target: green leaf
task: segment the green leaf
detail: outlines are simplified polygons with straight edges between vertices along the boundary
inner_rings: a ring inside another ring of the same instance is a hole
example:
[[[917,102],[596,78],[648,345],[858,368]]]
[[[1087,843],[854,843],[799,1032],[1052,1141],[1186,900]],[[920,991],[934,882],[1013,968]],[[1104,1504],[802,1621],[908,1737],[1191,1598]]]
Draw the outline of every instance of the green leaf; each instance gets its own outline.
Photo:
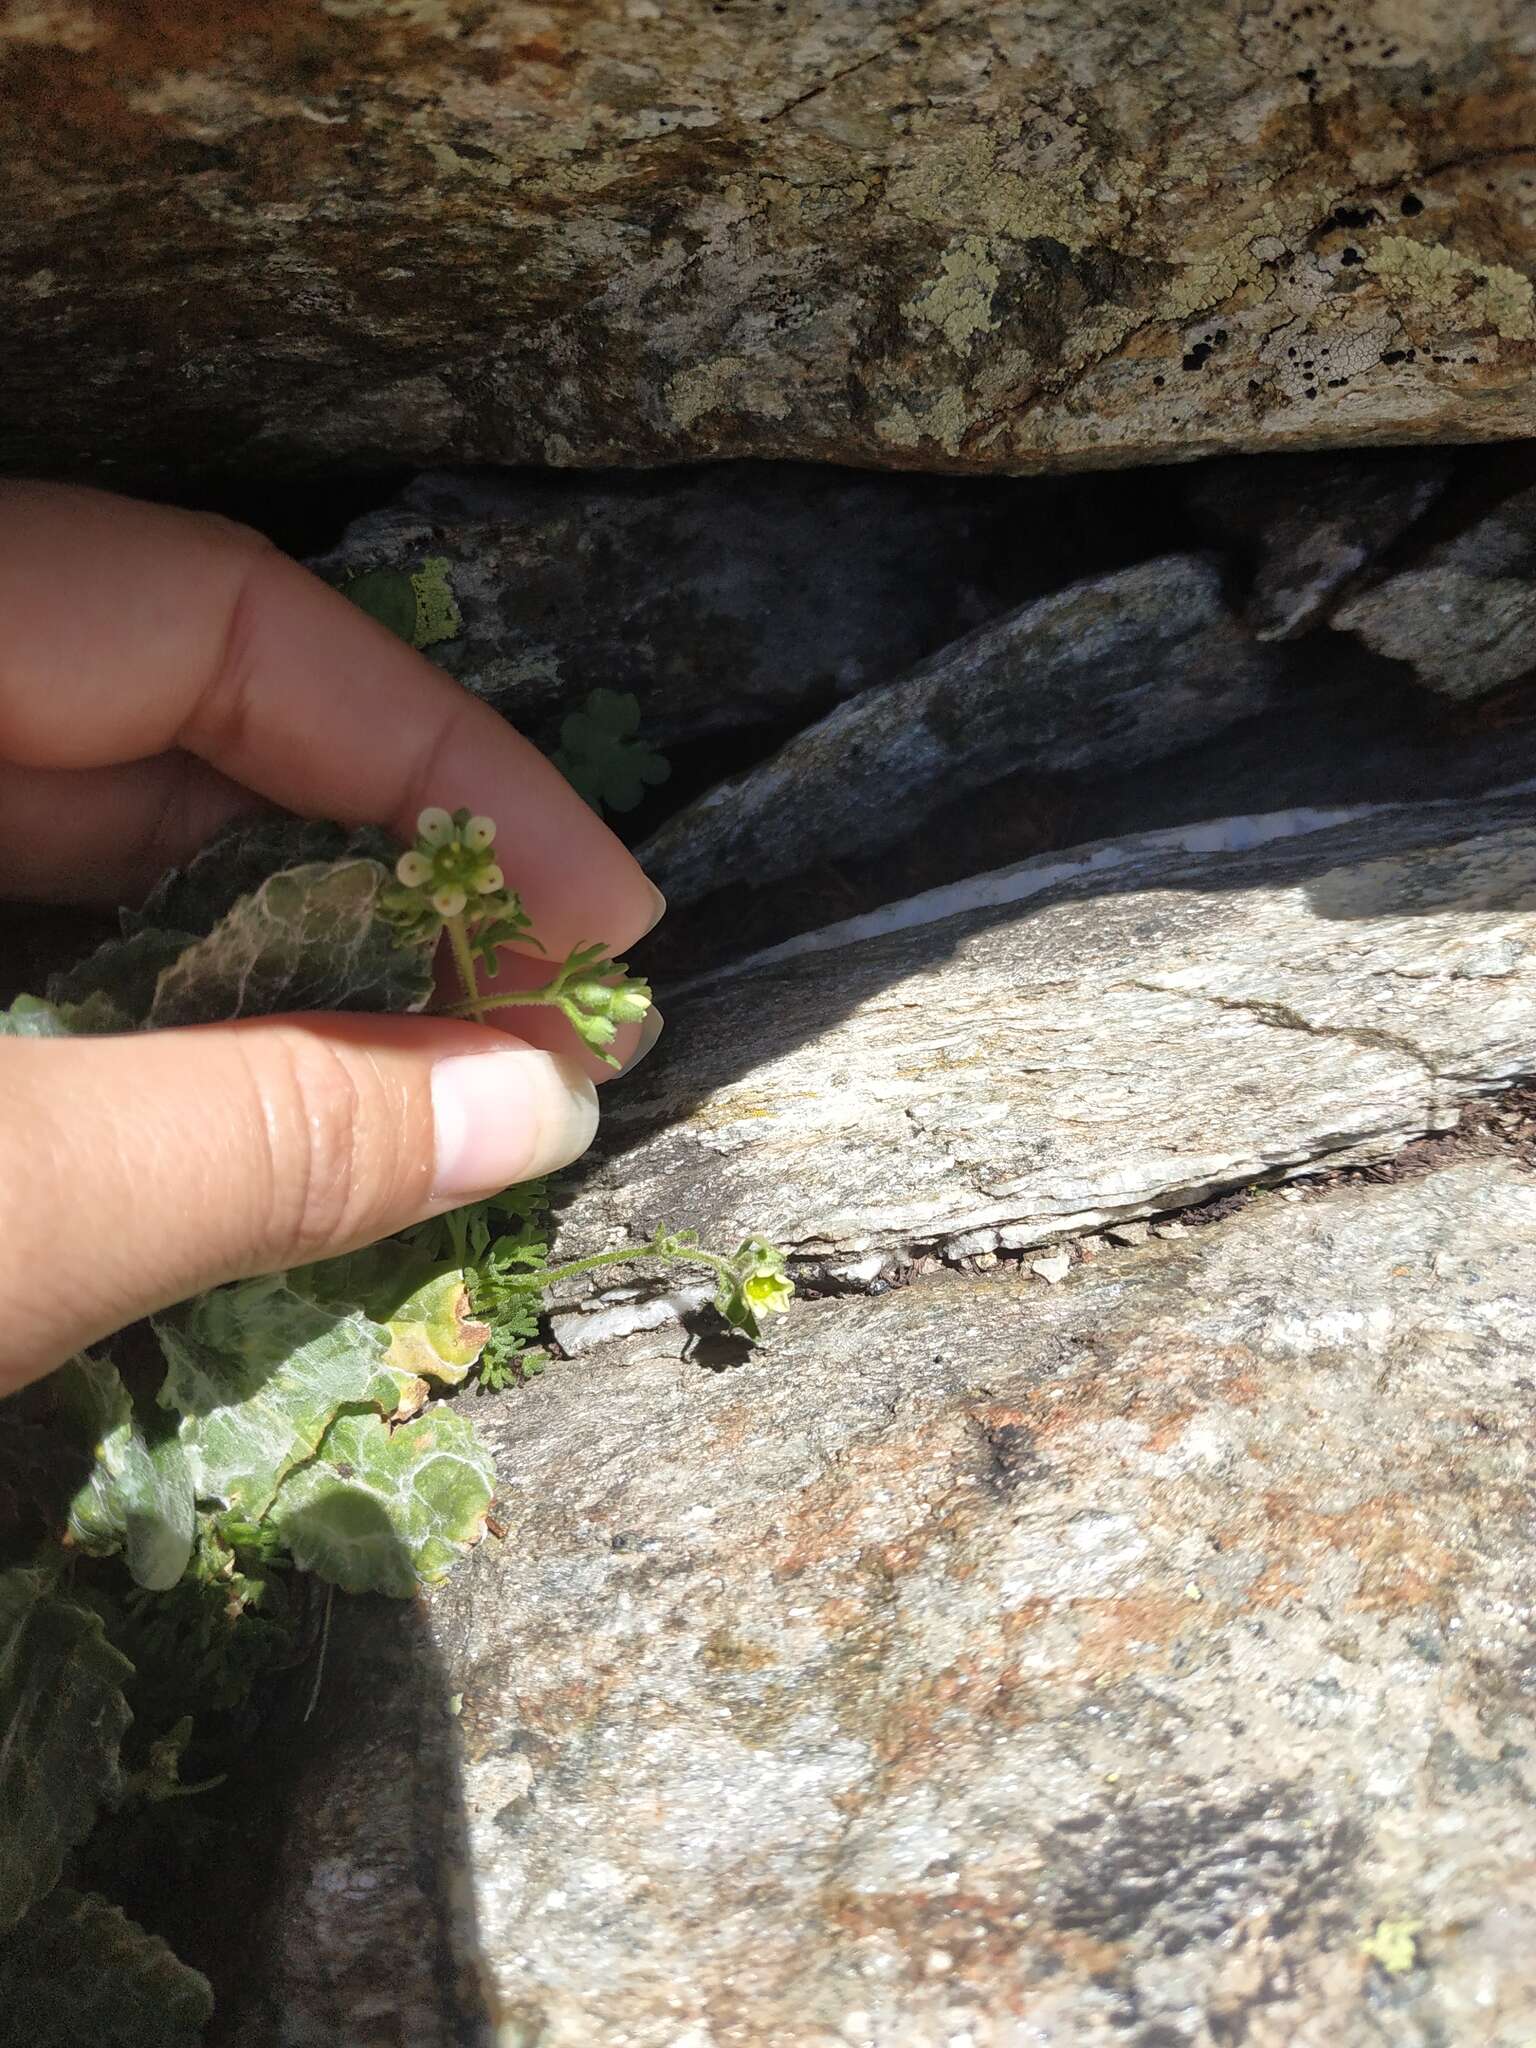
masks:
[[[552,761],[594,809],[627,812],[639,805],[648,787],[660,785],[670,778],[670,764],[655,750],[635,737],[640,721],[640,707],[634,695],[601,688],[590,694],[583,709],[566,717],[561,727],[561,744]]]
[[[154,1320],[154,1328],[169,1369],[158,1399],[163,1407],[181,1412],[179,1432],[198,1497],[216,1499],[253,1523],[265,1514],[286,1473],[314,1453],[340,1408],[361,1405],[392,1413],[400,1396],[386,1365],[390,1334],[359,1311],[343,1312],[304,1298],[279,1277],[242,1283],[200,1296]]]
[[[151,927],[205,937],[236,904],[276,873],[320,863],[370,859],[391,868],[398,850],[390,836],[374,826],[348,829],[329,823],[278,815],[235,820],[209,840],[182,869],[173,869],[158,883],[138,912],[120,912],[125,937]]]
[[[340,586],[342,595],[409,644],[415,644],[417,616],[417,595],[411,576],[398,570],[379,568],[354,576]]]
[[[10,2013],[27,2048],[197,2048],[213,2009],[212,1988],[201,1974],[180,1962],[164,1941],[131,1922],[118,1907],[95,1895],[60,1886],[36,1906],[21,1925],[0,1939],[0,2013]]]
[[[7,1010],[0,1010],[0,1036],[53,1038],[129,1029],[131,1020],[119,1011],[104,996],[96,995],[81,1003],[57,1003],[28,995],[20,995]]]
[[[379,916],[379,896],[390,883],[388,871],[373,861],[300,867],[273,876],[161,974],[146,1022],[155,1027],[220,1021],[292,1010],[412,1011],[425,1007],[433,988],[430,948],[400,945],[393,929]]]
[[[293,1289],[333,1308],[357,1307],[389,1332],[388,1365],[403,1374],[425,1377],[448,1386],[460,1384],[475,1364],[488,1334],[485,1325],[472,1315],[466,1276],[457,1263],[429,1259],[399,1240],[388,1240],[351,1255],[315,1265],[289,1275]]]
[[[391,1431],[377,1416],[348,1414],[333,1423],[318,1456],[289,1475],[272,1508],[272,1522],[300,1565],[348,1592],[410,1597],[419,1584],[442,1580],[462,1551],[480,1539],[494,1489],[494,1465],[471,1423],[442,1404],[435,1404],[415,1420]]]
[[[87,1835],[103,1802],[114,1802],[121,1793],[120,1744],[131,1717],[123,1691],[133,1667],[107,1642],[99,1616],[56,1591],[50,1573],[17,1567],[0,1575],[0,1929],[12,1927],[57,1883],[66,1853]]]
[[[385,836],[282,818],[236,823],[155,890],[141,912],[123,914],[124,933],[48,984],[51,1004],[85,1006],[61,1021],[72,1031],[209,1022],[294,1009],[405,1011],[423,1008],[432,990],[430,947],[404,944],[381,910],[381,895],[392,886],[390,845]],[[34,1032],[53,1027],[29,1011],[22,1022]]]
[[[427,557],[415,572],[383,567],[363,572],[340,584],[341,593],[408,644],[420,649],[457,636],[462,628],[462,617],[449,578],[451,563],[446,556]]]
[[[106,1006],[131,1028],[148,1019],[162,973],[174,965],[197,939],[190,932],[148,928],[124,938],[107,940],[70,970],[50,977],[48,988],[50,1001],[79,1009]]]
[[[130,1573],[139,1585],[160,1592],[176,1584],[189,1564],[195,1533],[195,1494],[185,1451],[168,1425],[156,1432],[147,1431],[114,1364],[106,1358],[85,1354],[74,1357],[47,1381],[56,1411],[91,1449],[92,1471],[71,1502],[67,1518],[70,1540],[87,1554],[101,1556],[124,1549]]]

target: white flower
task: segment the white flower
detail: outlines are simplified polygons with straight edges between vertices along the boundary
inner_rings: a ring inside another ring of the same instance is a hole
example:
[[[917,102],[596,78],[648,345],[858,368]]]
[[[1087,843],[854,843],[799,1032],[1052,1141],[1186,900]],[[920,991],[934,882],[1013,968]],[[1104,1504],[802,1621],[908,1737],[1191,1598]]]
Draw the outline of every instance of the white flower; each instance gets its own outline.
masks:
[[[488,849],[495,838],[496,826],[494,820],[482,815],[476,815],[469,819],[462,832],[462,843],[471,851],[482,852]]]
[[[494,863],[489,863],[479,870],[475,883],[476,891],[484,896],[495,893],[503,889],[505,879],[502,869]]]
[[[432,878],[432,865],[420,851],[411,850],[404,853],[397,862],[395,872],[400,883],[408,888],[421,888]]]
[[[431,901],[434,910],[445,919],[451,919],[460,915],[466,907],[467,897],[463,889],[456,886],[445,886],[434,892]]]
[[[452,818],[448,811],[440,807],[428,807],[421,812],[417,821],[418,837],[428,845],[436,848],[446,846],[454,837],[454,827]]]

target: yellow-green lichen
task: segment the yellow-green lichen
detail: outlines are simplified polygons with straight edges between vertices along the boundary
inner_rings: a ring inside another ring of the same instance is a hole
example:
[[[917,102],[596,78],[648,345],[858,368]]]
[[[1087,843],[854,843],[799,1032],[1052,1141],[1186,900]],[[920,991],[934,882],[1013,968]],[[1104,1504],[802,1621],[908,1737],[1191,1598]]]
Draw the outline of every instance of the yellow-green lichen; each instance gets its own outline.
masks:
[[[487,183],[500,190],[510,190],[514,175],[514,167],[488,152],[472,157],[463,155],[450,144],[428,139],[424,145],[433,162],[441,173],[451,177],[463,176]]]
[[[1416,1967],[1418,1960],[1417,1937],[1423,1926],[1422,1919],[1383,1919],[1360,1945],[1360,1953],[1390,1975],[1404,1975]]]
[[[893,172],[886,188],[891,208],[916,220],[972,226],[984,232],[1020,240],[1045,237],[1077,250],[1099,240],[1120,221],[1119,200],[1090,194],[1085,185],[1083,160],[1063,164],[1013,166],[985,126],[971,126],[952,136],[943,136],[936,122],[933,134],[916,133],[922,147],[909,163]]]
[[[1505,264],[1481,264],[1442,245],[1395,234],[1384,238],[1367,259],[1367,267],[1395,301],[1443,312],[1455,312],[1465,328],[1490,329],[1506,339],[1536,340],[1536,293],[1530,279]]]
[[[722,356],[680,372],[668,384],[667,398],[673,420],[682,428],[690,428],[702,417],[714,411],[739,411],[782,420],[789,412],[788,400],[761,367],[742,356]]]
[[[876,422],[875,431],[880,439],[895,447],[916,448],[924,441],[936,441],[947,453],[957,454],[972,423],[971,412],[962,393],[952,386],[942,392],[917,416],[900,400]]]
[[[907,318],[939,330],[956,353],[965,353],[978,335],[991,330],[993,297],[1001,277],[984,236],[968,235],[950,244],[943,254],[939,273],[919,290],[902,308]]]
[[[411,575],[410,580],[416,603],[415,626],[412,638],[416,648],[422,648],[456,637],[461,630],[462,617],[449,580],[450,562],[446,557],[436,556],[425,559],[420,570]]]
[[[1280,220],[1274,208],[1267,205],[1255,211],[1242,229],[1212,248],[1182,264],[1168,286],[1162,302],[1168,315],[1179,321],[1214,313],[1261,274],[1264,261],[1255,245],[1279,236]]]

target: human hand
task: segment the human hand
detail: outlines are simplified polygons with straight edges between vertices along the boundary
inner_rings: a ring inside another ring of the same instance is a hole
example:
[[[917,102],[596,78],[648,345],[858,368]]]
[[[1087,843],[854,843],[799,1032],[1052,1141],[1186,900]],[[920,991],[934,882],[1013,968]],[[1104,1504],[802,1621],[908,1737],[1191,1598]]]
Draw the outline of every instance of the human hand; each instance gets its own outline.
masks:
[[[536,751],[455,682],[259,537],[227,522],[58,486],[0,485],[0,894],[49,902],[133,902],[233,816],[278,805],[304,815],[388,826],[408,843],[424,805],[465,805],[497,820],[497,854],[553,957],[595,938],[622,952],[656,921],[662,901],[624,848]],[[309,1016],[82,1040],[0,1040],[0,1394],[135,1318],[214,1284],[348,1251],[432,1214],[565,1165],[588,1146],[597,1125],[596,1066],[557,1015],[520,1011],[517,1035],[449,1019]],[[641,1026],[614,1047],[622,1059]]]

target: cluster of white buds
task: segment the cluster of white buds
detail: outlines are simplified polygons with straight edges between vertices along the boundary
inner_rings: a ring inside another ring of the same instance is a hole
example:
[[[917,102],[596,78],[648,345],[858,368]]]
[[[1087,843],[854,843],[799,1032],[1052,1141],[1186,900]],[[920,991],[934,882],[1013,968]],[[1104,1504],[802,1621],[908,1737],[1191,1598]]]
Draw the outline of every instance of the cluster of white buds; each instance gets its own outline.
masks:
[[[496,833],[495,821],[462,808],[452,813],[440,807],[427,807],[418,816],[416,843],[396,861],[394,881],[382,892],[381,910],[399,928],[402,942],[432,944],[445,929],[450,932],[469,993],[472,976],[470,953],[494,972],[497,948],[511,943],[536,944],[529,931],[529,921],[491,851]]]
[[[614,1066],[619,1064],[608,1050],[620,1026],[641,1020],[650,1008],[651,994],[645,981],[630,976],[601,943],[575,947],[543,987],[526,990],[482,990],[478,970],[496,975],[499,949],[515,945],[543,952],[517,894],[507,888],[504,873],[491,854],[497,827],[492,819],[467,811],[429,807],[418,815],[416,844],[397,858],[393,881],[381,892],[380,910],[397,927],[400,943],[432,945],[445,933],[451,944],[464,996],[455,1013],[482,1018],[490,1012],[518,1005],[544,1005],[562,1011],[584,1042]]]
[[[396,865],[396,878],[403,888],[425,898],[433,911],[445,921],[462,915],[474,900],[477,909],[488,910],[494,907],[477,901],[505,892],[505,875],[490,853],[497,827],[490,818],[461,810],[451,814],[441,807],[428,807],[417,817],[417,845],[401,855]]]

